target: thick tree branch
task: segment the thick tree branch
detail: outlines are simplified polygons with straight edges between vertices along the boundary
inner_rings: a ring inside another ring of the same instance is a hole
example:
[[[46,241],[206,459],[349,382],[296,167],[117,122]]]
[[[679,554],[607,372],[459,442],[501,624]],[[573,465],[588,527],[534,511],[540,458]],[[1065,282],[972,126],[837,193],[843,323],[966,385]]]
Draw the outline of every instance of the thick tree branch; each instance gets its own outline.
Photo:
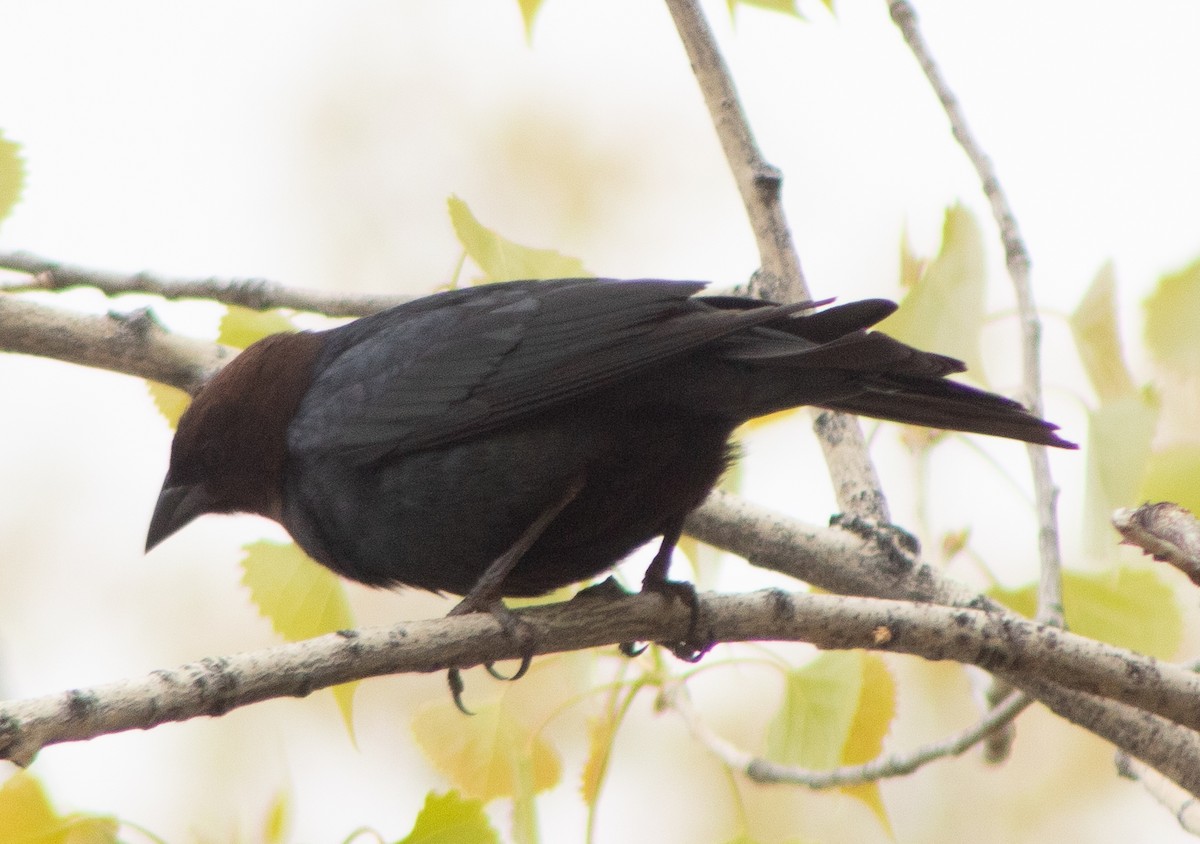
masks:
[[[983,668],[1048,678],[1075,691],[1117,699],[1193,729],[1200,728],[1200,675],[1044,625],[981,611],[895,601],[766,590],[742,595],[704,595],[700,605],[704,628],[717,641],[805,641],[824,649],[874,649],[974,664]],[[519,657],[520,648],[489,614],[399,624],[391,628],[350,631],[245,654],[206,660],[133,680],[0,705],[0,755],[25,764],[44,745],[207,715],[211,716],[272,697],[297,696],[349,680],[401,672],[429,672]],[[676,641],[688,632],[690,608],[652,593],[606,598],[585,595],[571,601],[520,612],[535,631],[537,653],[584,649],[634,640]]]
[[[0,295],[0,351],[33,355],[140,376],[174,386],[194,395],[221,367],[235,356],[236,350],[219,345],[167,333],[146,309],[132,313],[95,316],[70,312],[36,303],[12,295]]]
[[[260,310],[283,308],[320,313],[330,316],[361,316],[380,311],[407,300],[411,297],[387,296],[338,296],[317,291],[297,289],[264,279],[202,279],[170,278],[145,272],[130,275],[103,271],[67,264],[25,252],[0,253],[0,268],[26,274],[28,278],[0,282],[0,291],[14,292],[34,290],[59,291],[76,287],[93,287],[111,296],[126,293],[140,293],[157,295],[167,299],[203,299]]]

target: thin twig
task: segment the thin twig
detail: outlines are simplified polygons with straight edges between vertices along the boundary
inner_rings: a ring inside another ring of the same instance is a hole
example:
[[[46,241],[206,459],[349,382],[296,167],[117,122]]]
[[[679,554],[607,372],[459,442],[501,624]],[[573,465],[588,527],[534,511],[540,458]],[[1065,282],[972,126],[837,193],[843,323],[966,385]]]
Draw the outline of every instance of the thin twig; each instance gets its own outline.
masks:
[[[760,270],[755,276],[753,288],[768,299],[791,302],[812,299],[782,205],[782,172],[764,158],[755,140],[732,77],[697,0],[666,0],[707,106],[728,163],[742,197],[760,256]],[[890,515],[877,473],[869,457],[862,431],[856,418],[827,411],[816,412],[814,426],[833,480],[838,503],[843,512],[880,524],[890,523]]]
[[[812,770],[778,763],[747,753],[713,732],[694,710],[685,687],[680,684],[668,697],[669,703],[681,716],[695,738],[729,767],[742,771],[751,779],[759,783],[802,785],[816,790],[856,785],[909,774],[934,761],[963,753],[1009,723],[1033,702],[1030,697],[1016,692],[989,712],[977,723],[960,734],[909,753],[880,758],[861,765],[845,766],[827,770]]]
[[[132,293],[154,294],[169,299],[193,298],[210,300],[260,310],[282,308],[319,313],[331,316],[360,316],[376,312],[406,301],[412,297],[390,296],[338,296],[317,291],[297,289],[264,279],[171,278],[145,272],[130,274],[107,272],[56,261],[26,252],[0,253],[0,268],[26,274],[29,278],[13,281],[0,281],[0,291],[14,292],[34,290],[57,291],[80,286],[93,287],[109,295]]]
[[[1043,413],[1040,353],[1041,324],[1034,301],[1030,279],[1030,258],[1011,207],[993,165],[969,127],[962,108],[941,73],[919,29],[915,11],[908,0],[889,0],[889,12],[909,48],[917,60],[949,119],[954,137],[970,159],[990,203],[1004,247],[1007,267],[1015,292],[1021,329],[1023,400],[1035,414]],[[1041,570],[1038,597],[1038,618],[1046,623],[1063,625],[1063,609],[1060,544],[1056,505],[1058,492],[1050,472],[1047,448],[1029,444],[1028,451],[1035,488]]]
[[[1182,829],[1196,836],[1200,836],[1200,801],[1156,770],[1122,752],[1118,752],[1116,762],[1117,768],[1122,775],[1140,782],[1147,793],[1174,816]]]

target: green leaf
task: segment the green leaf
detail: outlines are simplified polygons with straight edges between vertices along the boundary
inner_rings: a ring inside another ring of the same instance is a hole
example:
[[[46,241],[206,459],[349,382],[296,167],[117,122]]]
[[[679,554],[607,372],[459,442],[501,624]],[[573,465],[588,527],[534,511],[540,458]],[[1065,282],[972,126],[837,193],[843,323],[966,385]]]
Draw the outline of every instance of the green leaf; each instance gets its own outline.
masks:
[[[1146,391],[1108,400],[1088,414],[1088,444],[1084,452],[1086,456],[1086,477],[1084,515],[1085,546],[1090,557],[1101,560],[1111,558],[1116,551],[1110,518],[1115,508],[1133,506],[1145,498],[1143,487],[1151,457],[1151,445],[1157,426],[1160,408],[1153,393]]]
[[[0,223],[8,217],[21,196],[25,177],[24,164],[20,154],[20,144],[6,139],[0,132]]]
[[[890,730],[896,712],[896,686],[883,658],[874,653],[862,653],[862,686],[855,714],[841,757],[841,765],[860,765],[878,758],[882,753],[884,740]],[[877,781],[840,788],[842,792],[863,802],[870,808],[889,835],[895,837]]]
[[[155,406],[165,419],[172,430],[176,428],[179,420],[191,401],[191,397],[185,392],[174,387],[147,379],[146,384],[148,392]]]
[[[1200,375],[1200,343],[1196,343],[1196,327],[1200,322],[1200,259],[1181,270],[1161,278],[1154,293],[1146,300],[1145,341],[1149,351],[1159,365],[1185,375]]]
[[[540,792],[556,786],[561,776],[561,764],[555,750],[519,718],[513,707],[498,703],[477,707],[472,717],[465,717],[450,701],[439,701],[425,706],[414,716],[412,728],[418,743],[431,762],[464,794],[487,801],[500,797],[520,798],[531,792]]]
[[[275,631],[287,641],[297,641],[353,627],[354,620],[342,582],[329,570],[313,561],[295,544],[262,540],[243,545],[243,583],[250,591],[251,599],[262,615],[270,621]],[[353,696],[358,682],[335,685],[331,690],[340,709],[347,729],[353,738]]]
[[[454,195],[448,199],[449,212],[456,235],[467,253],[485,274],[478,282],[491,282],[527,279],[575,278],[592,276],[579,260],[548,249],[537,249],[516,244],[482,225],[474,216],[465,202]]]
[[[528,42],[532,42],[534,21],[541,8],[543,0],[517,0],[521,13],[525,28],[526,37]]]
[[[276,794],[268,809],[267,814],[264,820],[262,839],[267,844],[280,844],[286,840],[290,817],[290,799],[287,792],[282,790]]]
[[[739,6],[751,6],[774,12],[786,14],[799,18],[803,18],[798,7],[797,0],[728,0],[728,5],[731,16],[735,13]],[[832,13],[833,0],[821,0]]]
[[[1195,513],[1200,512],[1200,445],[1182,444],[1166,448],[1151,455],[1148,461],[1140,490],[1135,499],[1142,501],[1171,501]]]
[[[220,323],[217,341],[225,345],[243,349],[262,338],[277,333],[295,331],[295,324],[278,310],[258,311],[236,305],[228,305]]]
[[[117,844],[119,824],[111,817],[79,813],[60,815],[53,808],[39,781],[27,771],[17,771],[0,785],[0,828],[4,844]]]
[[[581,779],[580,789],[585,804],[592,808],[596,805],[611,755],[613,743],[618,725],[618,721],[613,713],[607,713],[602,717],[590,719],[588,725],[588,752]]]
[[[817,770],[833,768],[840,764],[856,714],[864,683],[863,653],[859,651],[831,651],[822,653],[810,663],[787,674],[783,703],[768,727],[766,756],[771,760]]]
[[[1105,572],[1066,571],[1063,575],[1064,597],[1067,625],[1072,632],[1162,659],[1172,658],[1181,644],[1183,628],[1182,616],[1172,589],[1162,581],[1156,571],[1146,566],[1121,566]],[[1033,617],[1036,611],[1036,585],[1031,584],[1017,589],[993,588],[987,592],[1006,606],[1028,617]]]
[[[442,795],[429,793],[409,835],[396,844],[498,844],[500,838],[484,812],[482,801],[477,799],[464,799],[455,790]]]
[[[947,210],[944,221],[942,245],[938,255],[927,266],[919,279],[905,295],[897,312],[879,324],[878,329],[906,343],[964,360],[973,379],[980,383],[986,383],[982,362],[980,338],[985,316],[986,270],[984,248],[980,229],[972,213],[961,204]],[[904,265],[906,250],[902,247],[901,258]]]
[[[1136,387],[1125,361],[1117,323],[1115,295],[1116,283],[1111,261],[1101,268],[1070,319],[1070,327],[1084,367],[1101,403],[1122,399],[1137,393]]]

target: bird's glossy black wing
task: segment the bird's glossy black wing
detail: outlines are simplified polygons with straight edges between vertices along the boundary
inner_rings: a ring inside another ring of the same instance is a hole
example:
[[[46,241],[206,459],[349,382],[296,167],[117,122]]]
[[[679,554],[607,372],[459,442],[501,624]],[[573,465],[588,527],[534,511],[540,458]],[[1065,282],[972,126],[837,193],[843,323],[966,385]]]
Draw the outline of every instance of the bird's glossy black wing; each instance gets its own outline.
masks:
[[[314,379],[289,429],[289,448],[299,454],[338,451],[363,462],[463,440],[594,391],[659,362],[686,353],[735,332],[785,315],[800,306],[733,309],[712,308],[689,301],[705,285],[701,282],[574,280],[519,282],[460,290],[416,301],[331,331]]]

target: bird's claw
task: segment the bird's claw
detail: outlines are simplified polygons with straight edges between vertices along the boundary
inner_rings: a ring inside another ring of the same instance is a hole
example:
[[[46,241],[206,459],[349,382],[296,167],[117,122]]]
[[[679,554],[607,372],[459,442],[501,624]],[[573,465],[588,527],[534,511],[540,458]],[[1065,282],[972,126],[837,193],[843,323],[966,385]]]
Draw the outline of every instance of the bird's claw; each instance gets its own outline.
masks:
[[[527,672],[531,665],[536,645],[536,637],[531,626],[511,610],[500,600],[495,600],[482,606],[476,606],[476,603],[468,598],[460,602],[448,613],[448,617],[475,612],[485,612],[490,614],[500,625],[503,630],[519,647],[520,661],[518,668],[513,674],[507,675],[497,670],[494,663],[490,661],[484,663],[484,667],[491,676],[501,681],[515,681],[521,679]],[[448,683],[456,708],[467,715],[474,715],[464,705],[462,698],[465,687],[460,668],[451,668],[448,672]]]
[[[652,591],[661,594],[668,600],[677,599],[684,603],[690,609],[690,618],[687,632],[680,642],[661,642],[657,644],[670,650],[675,657],[683,661],[691,663],[697,662],[712,648],[715,643],[710,636],[702,638],[699,631],[701,614],[699,597],[694,585],[688,582],[649,578],[643,581],[642,591]],[[619,647],[622,654],[628,657],[636,657],[646,650],[646,646],[635,643],[622,643]]]

